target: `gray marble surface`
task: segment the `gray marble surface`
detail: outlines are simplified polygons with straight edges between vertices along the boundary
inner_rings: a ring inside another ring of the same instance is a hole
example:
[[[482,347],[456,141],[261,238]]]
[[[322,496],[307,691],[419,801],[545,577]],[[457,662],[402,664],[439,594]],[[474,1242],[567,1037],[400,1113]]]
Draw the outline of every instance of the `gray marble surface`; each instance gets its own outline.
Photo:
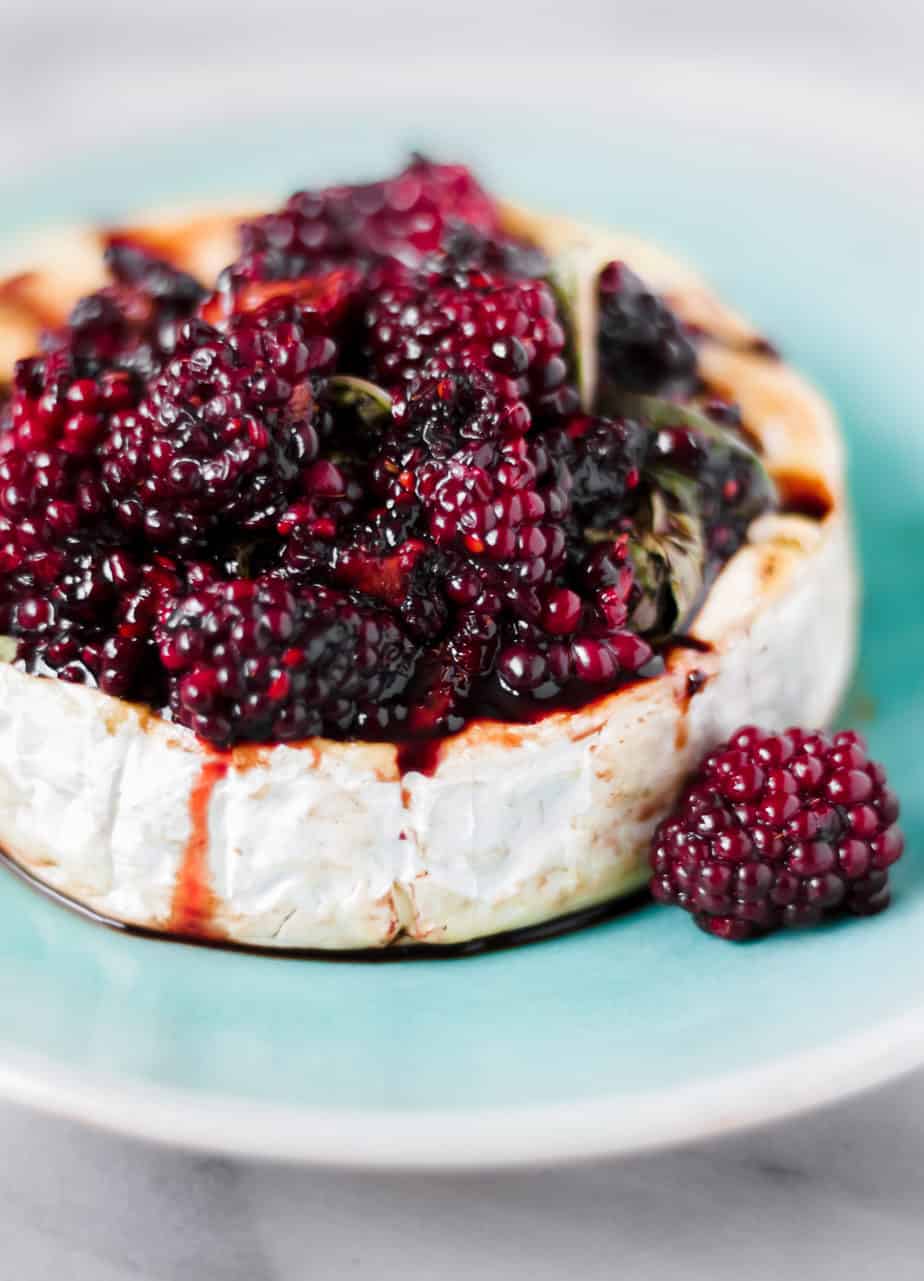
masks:
[[[431,1276],[442,1281],[608,1281],[616,1276],[651,1281],[776,1281],[919,1281],[924,1273],[924,1073],[856,1100],[765,1131],[680,1151],[619,1162],[540,1172],[453,1177],[335,1174],[227,1161],[157,1148],[0,1106],[0,1140],[4,1156],[0,1173],[0,1275],[15,1281],[328,1281],[349,1277],[394,1281]]]
[[[503,1278],[510,1281],[598,1281],[620,1275],[650,1281],[756,1281],[783,1276],[814,1281],[921,1281],[924,1271],[924,1073],[837,1106],[767,1130],[674,1153],[554,1171],[457,1178],[344,1175],[221,1160],[164,1150],[0,1104],[0,1278],[21,1281],[261,1281],[369,1277]],[[919,0],[781,0],[770,6],[730,0],[570,1],[567,5],[522,0],[376,4],[369,0],[263,0],[259,5],[228,0],[159,0],[156,5],[113,0],[0,0],[0,169],[8,175],[43,171],[65,152],[108,138],[220,119],[228,86],[259,108],[297,107],[305,92],[305,58],[329,77],[339,60],[371,57],[383,85],[397,54],[430,68],[438,57],[540,58],[546,68],[559,57],[578,73],[583,50],[632,59],[672,56],[693,66],[704,57],[738,72],[756,62],[786,77],[821,77],[921,106],[920,52],[924,21]]]

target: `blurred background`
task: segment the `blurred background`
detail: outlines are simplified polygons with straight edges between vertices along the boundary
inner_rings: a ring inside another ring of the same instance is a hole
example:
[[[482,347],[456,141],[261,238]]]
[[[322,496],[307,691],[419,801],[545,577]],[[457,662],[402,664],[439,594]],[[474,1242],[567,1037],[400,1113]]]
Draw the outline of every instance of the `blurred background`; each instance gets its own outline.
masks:
[[[924,11],[917,0],[780,0],[772,5],[738,0],[651,0],[646,5],[618,0],[570,0],[566,3],[485,0],[375,3],[370,0],[261,0],[160,0],[156,5],[122,0],[3,0],[0,10],[0,156],[8,179],[34,172],[99,141],[138,142],[176,128],[208,128],[231,120],[243,124],[271,111],[330,113],[344,92],[417,104],[408,122],[426,123],[428,106],[441,97],[472,107],[485,98],[505,101],[511,112],[534,121],[534,146],[541,147],[542,126],[576,95],[609,111],[615,105],[633,115],[633,105],[657,97],[667,111],[695,88],[717,117],[747,106],[751,95],[770,99],[783,120],[813,100],[816,108],[800,113],[808,132],[837,123],[828,116],[835,97],[852,117],[860,94],[875,94],[877,102],[909,112],[920,108],[920,61]]]
[[[641,230],[695,260],[770,332],[785,333],[812,365],[813,334],[796,334],[790,300],[812,228],[825,221],[815,273],[847,346],[856,342],[848,259],[916,284],[907,301],[916,322],[922,319],[922,268],[883,239],[878,215],[917,228],[924,172],[922,153],[924,8],[917,0],[784,0],[772,5],[739,0],[653,0],[645,5],[625,0],[465,0],[401,1],[169,0],[0,0],[0,231],[7,239],[42,220],[113,217],[130,209],[215,195],[281,196],[297,186],[379,176],[398,166],[412,147],[473,164],[487,184],[508,195]],[[755,256],[774,262],[774,273],[751,273]]]
[[[218,193],[280,192],[297,184],[386,173],[410,147],[431,147],[441,158],[474,160],[491,185],[507,193],[644,229],[694,258],[834,395],[849,429],[875,421],[883,432],[905,430],[921,388],[920,344],[924,331],[924,93],[921,74],[924,10],[921,0],[694,0],[468,0],[419,2],[252,0],[0,0],[0,236],[11,237],[37,221],[112,214],[152,203]],[[768,1281],[789,1264],[792,1276],[848,1281],[877,1276],[920,1281],[924,1239],[919,1211],[924,1148],[924,1079],[920,1076],[811,1118],[686,1152],[575,1172],[422,1183],[283,1171],[162,1151],[0,1106],[2,1275],[35,1281],[66,1274],[72,1281],[237,1281],[306,1275],[400,1277],[438,1262],[440,1277],[609,1278],[617,1267],[644,1278]],[[898,306],[906,317],[900,345],[870,320]],[[887,467],[870,435],[856,465]],[[825,303],[801,308],[792,299],[812,295]]]
[[[110,216],[143,206],[218,194],[283,194],[301,184],[380,176],[414,148],[473,163],[487,183],[503,193],[641,229],[700,262],[720,288],[737,289],[756,251],[775,260],[775,279],[746,281],[737,299],[772,330],[791,280],[791,251],[823,205],[844,208],[852,227],[831,241],[817,270],[843,319],[852,285],[842,255],[869,257],[872,216],[887,205],[890,217],[917,224],[922,177],[924,7],[916,0],[782,0],[774,5],[737,0],[652,0],[647,5],[619,0],[484,0],[375,3],[371,0],[263,0],[259,5],[243,0],[0,0],[0,230],[8,235],[40,220]]]

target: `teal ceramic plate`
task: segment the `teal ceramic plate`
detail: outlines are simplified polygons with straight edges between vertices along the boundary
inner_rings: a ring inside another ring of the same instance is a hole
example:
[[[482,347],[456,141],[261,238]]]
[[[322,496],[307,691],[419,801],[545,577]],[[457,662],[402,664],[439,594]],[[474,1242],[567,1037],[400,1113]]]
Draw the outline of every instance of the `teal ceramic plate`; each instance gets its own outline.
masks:
[[[880,145],[866,149],[848,117],[819,122],[819,101],[794,107],[729,120],[694,102],[689,110],[621,112],[601,101],[584,117],[576,100],[554,125],[540,128],[512,103],[430,111],[425,128],[410,128],[411,112],[351,109],[279,124],[252,120],[207,136],[82,157],[5,191],[0,218],[9,236],[38,219],[104,217],[150,201],[289,185],[382,171],[410,144],[474,160],[508,194],[646,232],[692,258],[832,396],[846,427],[866,588],[860,669],[849,719],[863,727],[903,798],[909,853],[895,873],[895,906],[882,917],[737,948],[705,938],[679,913],[650,906],[570,936],[475,958],[382,965],[290,961],[207,950],[119,935],[72,915],[5,873],[0,876],[0,1090],[12,1097],[150,1137],[235,1152],[353,1165],[454,1167],[549,1160],[653,1147],[781,1116],[872,1083],[924,1059],[924,663],[924,432],[921,419],[921,241],[912,173],[901,168],[900,121]]]

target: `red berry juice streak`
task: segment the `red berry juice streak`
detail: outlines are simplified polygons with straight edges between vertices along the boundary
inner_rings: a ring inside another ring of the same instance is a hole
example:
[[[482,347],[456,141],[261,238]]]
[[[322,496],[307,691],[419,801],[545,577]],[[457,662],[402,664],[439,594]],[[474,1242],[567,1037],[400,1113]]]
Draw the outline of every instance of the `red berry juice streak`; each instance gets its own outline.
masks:
[[[206,936],[214,933],[213,920],[216,900],[210,881],[208,865],[208,823],[211,798],[215,787],[226,775],[228,767],[227,761],[211,756],[203,764],[189,797],[190,831],[176,878],[167,928],[171,933],[182,936]]]

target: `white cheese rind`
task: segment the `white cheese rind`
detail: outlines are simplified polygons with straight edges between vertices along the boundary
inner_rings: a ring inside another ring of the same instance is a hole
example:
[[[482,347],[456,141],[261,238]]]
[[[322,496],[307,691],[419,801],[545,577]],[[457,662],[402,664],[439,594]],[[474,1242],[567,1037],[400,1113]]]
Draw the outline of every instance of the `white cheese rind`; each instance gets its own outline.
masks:
[[[841,440],[825,403],[784,365],[746,350],[754,332],[712,297],[694,275],[648,245],[581,228],[581,240],[598,248],[601,240],[664,291],[688,318],[711,318],[715,341],[702,349],[701,366],[709,382],[737,398],[775,476],[800,477],[828,498],[832,510],[823,522],[773,515],[756,522],[748,543],[723,570],[704,603],[693,630],[711,649],[672,651],[665,675],[611,694],[588,707],[524,726],[475,723],[442,746],[434,773],[400,775],[393,745],[313,742],[303,745],[235,749],[206,801],[205,865],[213,934],[240,942],[285,948],[363,948],[405,942],[454,943],[536,923],[631,892],[645,882],[649,836],[701,754],[744,722],[823,724],[833,715],[852,668],[857,588],[844,500]],[[27,676],[0,662],[0,846],[39,879],[105,916],[154,929],[171,928],[178,884],[189,866],[194,792],[214,752],[184,729],[92,690]],[[545,231],[548,243],[579,234],[566,220],[544,220],[507,208],[511,230]],[[218,255],[198,219],[196,253]],[[695,668],[707,679],[691,697],[686,676]]]

